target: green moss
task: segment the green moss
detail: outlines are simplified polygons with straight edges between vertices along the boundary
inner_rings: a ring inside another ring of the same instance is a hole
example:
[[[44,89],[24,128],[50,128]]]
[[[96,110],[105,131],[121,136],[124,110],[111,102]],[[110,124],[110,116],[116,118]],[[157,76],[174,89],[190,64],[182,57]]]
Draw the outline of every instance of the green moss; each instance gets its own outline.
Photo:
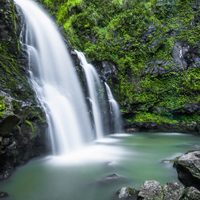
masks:
[[[139,112],[135,114],[134,118],[127,119],[126,121],[130,123],[141,122],[145,122],[143,123],[150,122],[155,123],[160,125],[164,123],[172,124],[176,124],[179,122],[176,120],[172,120],[170,119],[166,116],[162,116],[154,114],[143,112],[144,113]]]
[[[132,113],[135,117],[128,121],[137,122],[137,121],[175,124],[179,122],[184,122],[188,123],[192,121],[199,122],[198,113],[191,114],[185,113],[184,108],[187,103],[198,103],[200,100],[200,68],[189,69],[178,72],[179,66],[172,62],[172,58],[171,54],[175,41],[182,41],[187,45],[194,47],[200,45],[200,23],[197,19],[200,15],[200,9],[195,12],[192,8],[194,1],[185,0],[167,1],[147,0],[143,1],[137,0],[131,0],[127,1],[115,0],[106,1],[92,0],[71,1],[67,0],[62,1],[56,0],[48,0],[49,4],[55,9],[50,9],[51,13],[56,15],[58,24],[63,27],[72,46],[77,49],[85,52],[90,59],[101,62],[107,60],[114,64],[117,68],[116,75],[119,79],[117,82],[109,81],[113,92],[122,107],[122,114]],[[162,66],[166,72],[162,75],[150,72],[156,67],[159,68],[157,64],[148,63],[154,61],[164,61],[168,64]],[[161,112],[154,111],[159,107],[163,108]],[[46,0],[40,0],[43,5],[47,5]],[[172,72],[175,67],[177,72]],[[146,71],[142,74],[142,70]]]
[[[1,95],[0,96],[0,117],[1,117],[6,108],[5,104]]]

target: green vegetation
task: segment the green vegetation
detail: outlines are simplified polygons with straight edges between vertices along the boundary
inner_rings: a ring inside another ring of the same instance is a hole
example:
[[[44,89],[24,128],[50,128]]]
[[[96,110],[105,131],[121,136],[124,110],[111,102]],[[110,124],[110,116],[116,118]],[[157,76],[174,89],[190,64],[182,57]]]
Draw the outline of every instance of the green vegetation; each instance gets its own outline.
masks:
[[[29,98],[30,92],[30,87],[24,75],[25,71],[24,66],[20,66],[19,63],[20,46],[19,37],[19,30],[17,30],[17,21],[15,8],[14,3],[13,1],[8,2],[4,0],[1,2],[0,17],[2,19],[1,24],[2,27],[0,39],[0,80],[1,90],[11,95],[13,98],[26,100]]]
[[[5,104],[3,100],[3,98],[0,94],[0,117],[1,117],[6,108]]]
[[[34,128],[31,122],[27,120],[24,121],[28,124],[29,124],[32,130],[32,133],[34,133]]]
[[[173,62],[172,53],[175,42],[180,41],[191,47],[198,47],[200,40],[200,9],[193,9],[193,5],[199,6],[195,0],[146,0],[142,1],[138,0],[108,0],[38,0],[45,7],[50,10],[51,14],[56,18],[58,25],[64,29],[71,45],[75,48],[85,52],[92,61],[108,61],[117,67],[117,75],[120,81],[109,80],[112,90],[120,104],[124,113],[132,113],[135,121],[149,121],[154,122],[156,117],[158,122],[176,123],[178,119],[179,122],[190,121],[191,114],[185,113],[184,118],[180,116],[185,112],[183,109],[186,104],[198,103],[200,99],[200,77],[199,68],[192,68],[185,70],[172,70],[175,68],[182,68]],[[163,61],[162,66],[166,72],[161,75],[157,72],[151,74],[151,69],[159,66],[155,61]],[[156,107],[163,107],[164,112],[155,113]],[[177,118],[177,112],[179,112],[179,116]],[[154,62],[153,64],[148,62]]]

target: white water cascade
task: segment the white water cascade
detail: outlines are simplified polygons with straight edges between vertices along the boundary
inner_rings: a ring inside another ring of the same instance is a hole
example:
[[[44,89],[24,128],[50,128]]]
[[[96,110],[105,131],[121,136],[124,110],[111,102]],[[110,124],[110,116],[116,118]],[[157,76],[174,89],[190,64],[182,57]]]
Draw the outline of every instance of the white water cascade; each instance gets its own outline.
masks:
[[[111,91],[109,86],[108,86],[106,82],[105,83],[108,99],[110,106],[111,122],[112,120],[113,129],[114,133],[117,133],[122,132],[122,122],[121,115],[118,104],[114,98]]]
[[[71,151],[79,148],[87,142],[94,140],[89,117],[86,106],[76,73],[68,53],[64,42],[55,24],[41,8],[32,0],[15,0],[23,12],[25,19],[23,30],[21,34],[21,41],[22,45],[26,46],[29,56],[30,75],[32,84],[38,98],[46,112],[47,120],[49,126],[48,130],[51,138],[53,153],[57,155],[65,155]]]
[[[100,108],[98,100],[97,92],[101,86],[100,80],[97,73],[95,69],[91,64],[87,63],[87,61],[83,53],[76,50],[75,51],[79,58],[81,62],[81,66],[83,67],[86,78],[89,95],[89,99],[91,103],[94,126],[97,138],[98,139],[103,137],[103,124],[101,115],[100,110]]]

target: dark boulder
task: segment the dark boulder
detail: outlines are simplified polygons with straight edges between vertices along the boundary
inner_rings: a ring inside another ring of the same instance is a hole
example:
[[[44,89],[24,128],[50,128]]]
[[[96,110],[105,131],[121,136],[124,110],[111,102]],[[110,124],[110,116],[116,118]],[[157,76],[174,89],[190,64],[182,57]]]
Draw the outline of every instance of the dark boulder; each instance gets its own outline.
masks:
[[[8,197],[8,193],[4,192],[0,192],[0,198],[3,198]]]
[[[179,180],[187,187],[193,186],[197,188],[198,189],[200,189],[200,151],[195,151],[186,154],[180,157],[175,163],[176,168],[178,175]]]
[[[14,126],[18,124],[20,120],[19,116],[18,116],[13,113],[13,109],[12,102],[6,97],[2,97],[0,94],[0,98],[1,100],[0,105],[2,109],[1,108],[0,119],[0,136],[5,137],[9,137],[12,129]]]

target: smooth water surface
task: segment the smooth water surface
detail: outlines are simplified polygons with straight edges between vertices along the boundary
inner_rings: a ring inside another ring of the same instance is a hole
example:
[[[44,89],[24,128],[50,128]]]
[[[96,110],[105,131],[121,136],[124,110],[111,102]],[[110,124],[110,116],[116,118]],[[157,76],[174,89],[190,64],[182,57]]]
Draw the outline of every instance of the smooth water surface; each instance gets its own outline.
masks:
[[[171,159],[181,155],[190,150],[200,149],[200,142],[199,137],[186,134],[170,133],[135,133],[133,134],[114,134],[101,140],[97,141],[81,151],[71,154],[66,157],[49,157],[34,159],[26,165],[19,167],[9,179],[0,183],[0,187],[2,191],[8,192],[10,196],[8,200],[91,200],[104,200],[111,199],[113,194],[119,189],[124,186],[130,186],[139,189],[142,184],[145,180],[156,180],[163,184],[172,181],[178,181],[176,172],[171,163],[166,163],[160,162],[164,159]],[[126,179],[123,178],[117,181],[96,181],[114,173],[128,178]]]

